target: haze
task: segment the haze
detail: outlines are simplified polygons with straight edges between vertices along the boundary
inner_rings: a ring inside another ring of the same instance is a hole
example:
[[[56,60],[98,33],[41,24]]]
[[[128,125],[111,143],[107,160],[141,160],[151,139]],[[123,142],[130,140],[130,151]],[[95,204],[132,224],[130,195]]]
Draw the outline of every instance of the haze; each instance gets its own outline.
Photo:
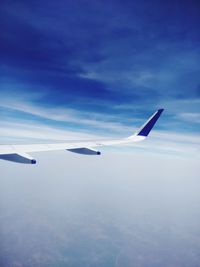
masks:
[[[1,162],[1,190],[0,213],[1,217],[0,228],[0,260],[1,266],[60,266],[146,266],[183,266],[194,267],[199,266],[200,258],[199,254],[200,246],[200,213],[199,209],[200,197],[199,193],[200,187],[197,175],[199,168],[198,160],[186,158],[164,156],[155,154],[149,154],[105,151],[103,157],[87,157],[70,154],[66,152],[46,153],[38,154],[39,164],[35,166],[20,165]]]

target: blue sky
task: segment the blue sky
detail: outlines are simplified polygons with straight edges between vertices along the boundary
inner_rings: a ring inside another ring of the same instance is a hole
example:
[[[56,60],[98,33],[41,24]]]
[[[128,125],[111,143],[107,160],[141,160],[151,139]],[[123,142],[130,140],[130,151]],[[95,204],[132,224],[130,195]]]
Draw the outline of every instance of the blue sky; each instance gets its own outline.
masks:
[[[174,138],[174,142],[182,138],[182,142],[197,147],[197,138],[199,133],[200,113],[200,32],[199,28],[200,20],[199,16],[200,4],[196,1],[127,1],[82,1],[2,1],[0,10],[3,29],[0,38],[0,76],[1,86],[0,90],[1,102],[0,108],[2,116],[2,139],[9,137],[44,138],[51,128],[52,133],[49,139],[67,139],[77,131],[83,133],[82,137],[97,136],[119,136],[126,135],[141,125],[146,118],[157,108],[165,108],[165,113],[156,128],[155,136],[168,142]]]

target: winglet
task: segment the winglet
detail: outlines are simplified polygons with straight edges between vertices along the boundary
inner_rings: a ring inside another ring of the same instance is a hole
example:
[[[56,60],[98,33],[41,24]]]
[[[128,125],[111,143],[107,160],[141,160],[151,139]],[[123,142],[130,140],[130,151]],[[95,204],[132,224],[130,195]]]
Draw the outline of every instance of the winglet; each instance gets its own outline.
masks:
[[[164,109],[160,109],[156,111],[149,119],[141,128],[137,134],[139,136],[144,136],[144,137],[148,136],[148,135],[155,124],[163,111],[164,111]]]

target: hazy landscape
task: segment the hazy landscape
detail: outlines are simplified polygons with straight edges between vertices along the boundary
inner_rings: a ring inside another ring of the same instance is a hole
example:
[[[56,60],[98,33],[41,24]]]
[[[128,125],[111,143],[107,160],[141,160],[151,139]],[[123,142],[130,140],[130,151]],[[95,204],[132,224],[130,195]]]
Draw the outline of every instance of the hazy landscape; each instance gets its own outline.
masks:
[[[39,156],[40,163],[36,166],[24,166],[1,162],[0,217],[0,266],[10,267],[55,266],[61,267],[68,266],[74,267],[83,266],[123,266],[154,267],[158,266],[195,267],[200,266],[200,212],[199,208],[200,198],[199,192],[200,186],[197,176],[198,166],[198,161],[178,158],[171,159],[167,156],[118,153],[116,154],[109,152],[101,157],[91,158],[74,155],[64,152],[58,152],[54,155],[45,153]]]

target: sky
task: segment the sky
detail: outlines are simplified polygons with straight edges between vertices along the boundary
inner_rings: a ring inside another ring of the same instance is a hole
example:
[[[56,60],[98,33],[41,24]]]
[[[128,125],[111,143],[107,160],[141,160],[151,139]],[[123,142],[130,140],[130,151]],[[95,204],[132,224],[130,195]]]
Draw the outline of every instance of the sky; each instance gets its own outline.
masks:
[[[1,138],[2,142],[40,140],[56,140],[97,137],[120,137],[127,136],[140,127],[147,118],[158,108],[164,108],[165,112],[156,127],[149,144],[163,153],[167,149],[172,152],[189,150],[189,153],[198,153],[199,149],[200,97],[200,58],[199,5],[198,1],[169,1],[165,2],[155,1],[98,1],[7,1],[1,1],[0,15],[2,28],[0,39],[0,84]],[[174,147],[175,151],[169,149]]]
[[[0,44],[0,144],[56,142],[66,140],[83,139],[116,138],[129,136],[141,126],[150,115],[160,108],[165,109],[148,139],[134,145],[105,148],[101,148],[102,156],[94,157],[73,154],[68,151],[45,152],[32,154],[37,161],[37,165],[26,165],[0,161],[0,266],[5,267],[31,267],[36,266],[47,267],[77,267],[81,266],[104,267],[172,267],[199,267],[200,234],[199,192],[200,120],[200,1],[117,0],[113,1],[59,0],[27,1],[2,0],[0,7],[0,23],[1,27]]]

